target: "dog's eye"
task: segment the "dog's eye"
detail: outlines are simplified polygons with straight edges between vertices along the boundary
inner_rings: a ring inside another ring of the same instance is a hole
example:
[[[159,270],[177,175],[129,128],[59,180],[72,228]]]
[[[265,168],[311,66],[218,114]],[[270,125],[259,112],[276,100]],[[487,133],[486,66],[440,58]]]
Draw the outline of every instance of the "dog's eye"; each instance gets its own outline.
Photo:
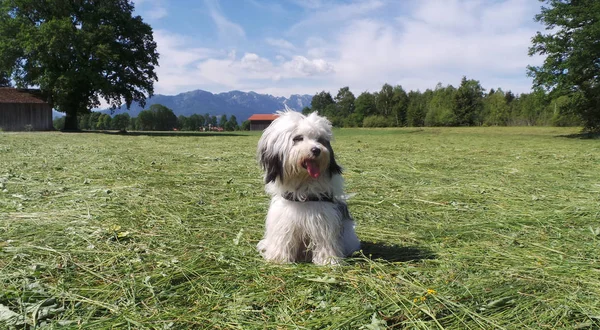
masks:
[[[323,138],[319,138],[317,141],[321,144],[326,146],[328,143],[328,141],[327,140]]]
[[[303,141],[304,137],[302,135],[298,135],[294,137],[293,140],[295,142],[299,142]]]

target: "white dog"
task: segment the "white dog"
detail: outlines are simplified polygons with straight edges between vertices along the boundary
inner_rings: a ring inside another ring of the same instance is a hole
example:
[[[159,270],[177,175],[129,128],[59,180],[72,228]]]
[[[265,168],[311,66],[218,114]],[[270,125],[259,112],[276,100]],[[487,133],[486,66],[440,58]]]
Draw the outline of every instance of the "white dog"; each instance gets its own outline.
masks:
[[[313,113],[307,116],[293,111],[285,111],[264,130],[258,144],[258,159],[265,172],[266,191],[271,195],[271,203],[266,219],[265,237],[258,243],[258,249],[266,260],[283,263],[302,261],[311,261],[318,265],[338,263],[340,259],[360,249],[360,243],[354,231],[354,224],[343,197],[343,180],[341,176],[342,168],[336,163],[330,142],[332,138],[331,123],[325,118]]]

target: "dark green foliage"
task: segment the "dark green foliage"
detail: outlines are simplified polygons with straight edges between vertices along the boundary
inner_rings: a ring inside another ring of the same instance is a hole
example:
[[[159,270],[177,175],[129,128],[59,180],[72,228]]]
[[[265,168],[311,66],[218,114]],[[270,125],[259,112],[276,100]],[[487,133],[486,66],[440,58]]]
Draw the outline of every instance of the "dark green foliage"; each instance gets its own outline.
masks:
[[[386,83],[382,87],[379,93],[375,96],[376,109],[377,113],[383,116],[383,117],[387,117],[391,116],[393,107],[393,100],[394,94],[393,87]]]
[[[319,112],[320,114],[324,114],[323,111],[327,106],[335,104],[334,100],[329,92],[321,91],[321,92],[316,94],[312,99],[311,104],[311,110]]]
[[[140,112],[137,118],[137,129],[142,130],[148,130],[169,131],[174,129],[178,127],[178,119],[171,109],[159,104],[153,104],[148,110],[144,110]]]
[[[205,125],[206,120],[204,116],[198,114],[194,114],[190,116],[189,119],[190,130],[198,130]]]
[[[225,127],[226,124],[228,120],[226,115],[222,115],[219,120],[219,122],[218,126],[221,127]]]
[[[375,93],[363,92],[356,99],[348,87],[344,87],[339,90],[335,98],[325,91],[316,94],[311,107],[306,107],[301,111],[305,115],[317,110],[328,118],[335,127],[359,127],[365,125],[373,127],[409,126],[413,127],[428,126],[512,126],[516,125],[563,126],[579,125],[580,121],[570,108],[576,106],[576,102],[584,102],[583,96],[560,99],[539,89],[533,92],[516,95],[509,91],[505,92],[500,88],[492,88],[487,94],[479,81],[463,77],[459,89],[451,85],[444,86],[439,82],[434,90],[428,89],[424,92],[416,91],[407,92],[400,86],[383,85],[380,91]]]
[[[0,87],[11,87],[12,85],[10,79],[10,78],[7,72],[0,71]]]
[[[406,120],[407,126],[411,126],[416,127],[424,126],[426,113],[426,107],[427,101],[426,96],[418,91],[410,91],[408,94],[408,104],[407,109]],[[431,92],[430,90],[427,91]]]
[[[353,117],[353,121],[362,125],[364,118],[376,114],[377,112],[376,100],[374,95],[368,92],[363,92],[356,98],[355,107],[355,112]]]
[[[112,120],[109,114],[101,114],[98,121],[97,128],[97,129],[106,130],[110,129],[111,127]]]
[[[64,126],[65,121],[65,117],[63,116],[64,117],[60,117],[53,120],[53,125],[54,129],[59,130],[63,128]]]
[[[124,131],[129,127],[130,121],[130,115],[127,113],[122,113],[124,114],[119,114],[115,115],[112,119],[111,125],[111,129],[115,129],[117,130]]]
[[[538,54],[546,56],[542,66],[534,67],[528,67],[528,75],[534,78],[534,86],[550,91],[558,95],[569,95],[572,99],[571,105],[583,121],[584,129],[591,131],[600,131],[600,42],[600,1],[594,0],[542,0],[545,4],[540,14],[535,16],[535,20],[545,25],[547,33],[538,32],[532,40],[532,45],[529,50],[530,55]]]
[[[214,127],[215,126],[217,126],[217,117],[213,115],[214,116],[209,116],[208,114],[204,117],[206,118],[208,123],[207,125],[210,125]],[[210,117],[210,120],[207,119]]]
[[[0,71],[7,72],[19,87],[39,86],[49,103],[57,110],[66,113],[64,130],[77,130],[77,116],[88,112],[93,108],[100,106],[100,99],[106,100],[112,109],[120,107],[123,100],[128,108],[134,101],[144,105],[146,97],[153,95],[153,83],[157,78],[154,68],[158,63],[158,55],[150,26],[142,21],[141,16],[133,16],[134,7],[132,2],[126,0],[82,1],[59,0],[55,1],[20,0],[0,0]]]
[[[343,118],[346,118],[355,112],[355,101],[356,99],[354,95],[347,86],[340,89],[337,94],[335,98],[335,103],[337,107],[337,115]]]
[[[392,110],[392,114],[395,119],[395,126],[406,126],[406,119],[408,104],[409,100],[406,91],[402,87],[398,85],[393,88]]]
[[[239,130],[239,126],[237,120],[237,119],[233,114],[225,123],[222,127],[223,127],[225,131],[230,131]]]
[[[484,90],[478,81],[474,80],[469,80],[464,76],[461,81],[461,84],[454,95],[453,100],[452,111],[454,115],[453,122],[451,125],[466,126],[470,126],[481,123],[481,113],[483,109],[483,94]]]
[[[484,101],[484,125],[502,126],[506,126],[508,122],[510,114],[510,110],[505,93],[500,89],[494,90],[492,89]]]
[[[98,129],[97,128],[101,113],[97,112],[93,112],[89,114],[89,119],[88,128],[92,130]]]
[[[250,129],[250,122],[251,121],[247,120],[243,122],[240,129],[244,131],[249,131]]]
[[[309,107],[304,107],[301,112],[303,113],[301,114],[307,115],[314,111],[315,110],[313,110]]]
[[[456,122],[456,116],[454,112],[454,98],[457,94],[457,90],[451,84],[444,88],[439,82],[435,89],[431,94],[431,98],[427,104],[427,111],[424,122],[426,126],[453,126]]]
[[[372,115],[374,116],[369,116],[364,118],[362,126],[366,128],[383,127],[389,127],[390,125],[389,121],[386,117],[378,115]]]

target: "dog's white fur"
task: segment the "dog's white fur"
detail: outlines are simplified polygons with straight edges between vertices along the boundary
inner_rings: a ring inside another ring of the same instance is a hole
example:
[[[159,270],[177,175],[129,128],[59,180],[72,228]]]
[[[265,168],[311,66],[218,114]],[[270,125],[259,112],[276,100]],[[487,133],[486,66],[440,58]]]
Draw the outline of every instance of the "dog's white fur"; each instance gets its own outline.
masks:
[[[343,184],[341,169],[335,160],[330,142],[332,138],[331,123],[325,118],[313,113],[306,116],[294,111],[285,111],[264,130],[258,144],[258,159],[265,172],[266,192],[271,195],[271,203],[266,219],[265,237],[259,242],[257,248],[264,258],[270,261],[282,263],[302,261],[311,261],[319,265],[339,263],[340,259],[360,249],[360,243],[355,233],[354,222],[349,213],[344,199]],[[318,168],[320,175],[316,176],[308,172],[309,163]],[[322,196],[325,200],[314,200]]]

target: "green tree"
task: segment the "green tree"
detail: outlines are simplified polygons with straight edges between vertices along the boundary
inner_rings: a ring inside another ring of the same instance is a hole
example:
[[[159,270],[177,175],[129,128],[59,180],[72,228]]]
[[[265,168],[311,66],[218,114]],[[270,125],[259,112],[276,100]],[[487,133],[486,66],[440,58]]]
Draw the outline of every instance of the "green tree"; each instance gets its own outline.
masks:
[[[173,111],[169,108],[163,105],[159,104],[154,104],[149,107],[149,109],[153,114],[152,118],[154,122],[152,126],[154,130],[166,131],[170,131],[177,127],[177,118]]]
[[[577,114],[574,110],[577,106],[573,106],[573,102],[577,102],[577,98],[576,94],[570,96],[564,95],[560,96],[552,101],[550,105],[553,115],[551,119],[551,124],[554,126],[579,126],[582,124],[581,120]]]
[[[386,83],[382,87],[376,98],[376,103],[377,113],[382,116],[386,118],[390,117],[392,113],[394,92],[392,86]]]
[[[89,126],[90,118],[91,114],[89,113],[85,114],[83,114],[83,115],[79,117],[79,123],[78,128],[82,130],[86,130],[90,129]]]
[[[177,128],[180,130],[186,131],[190,131],[191,130],[190,127],[189,118],[183,115],[181,115],[177,117]]]
[[[383,116],[379,115],[373,115],[364,118],[362,126],[365,127],[375,128],[376,127],[388,127],[389,125],[389,120]]]
[[[320,115],[321,114],[324,115],[324,110],[325,110],[327,106],[335,104],[334,100],[329,92],[322,91],[313,96],[313,97],[311,101],[311,110],[314,111],[318,111]]]
[[[242,124],[240,129],[244,131],[248,131],[250,130],[250,126],[251,122],[249,120],[245,120]]]
[[[313,110],[309,107],[304,107],[301,112],[302,114],[307,115],[313,112],[315,110]]]
[[[111,129],[116,129],[120,131],[126,131],[129,126],[131,117],[128,113],[121,113],[123,114],[118,114],[113,117],[111,123]]]
[[[395,126],[404,126],[406,123],[406,118],[408,106],[408,96],[406,92],[402,86],[398,85],[393,88],[392,108],[392,112],[395,122]]]
[[[102,98],[114,109],[121,106],[123,101],[128,109],[134,101],[144,105],[146,98],[153,95],[153,83],[157,78],[154,67],[158,64],[158,55],[150,26],[142,21],[141,16],[133,16],[134,6],[132,2],[127,0],[81,1],[62,0],[50,1],[25,0],[0,0],[0,71],[7,71],[19,87],[38,86],[52,107],[66,114],[64,130],[77,130],[77,116],[99,106]]]
[[[211,119],[208,120],[208,124],[212,125],[213,127],[217,126],[217,117],[214,115],[208,117]]]
[[[439,82],[432,94],[432,96],[426,107],[427,111],[424,122],[426,126],[451,126],[455,124],[456,118],[453,109],[453,100],[457,90],[451,85],[444,87]]]
[[[154,130],[155,119],[154,118],[154,113],[150,110],[143,110],[138,114],[137,121],[137,129],[144,131]]]
[[[340,89],[339,90],[334,100],[335,100],[337,108],[337,115],[343,118],[347,118],[354,112],[355,108],[355,101],[356,99],[354,95],[347,86]]]
[[[101,114],[99,118],[98,124],[98,128],[103,130],[107,130],[111,128],[111,124],[112,120],[111,121],[111,116],[107,114]]]
[[[53,120],[53,125],[54,129],[59,130],[64,126],[65,118],[66,117],[62,116]]]
[[[535,20],[545,25],[547,33],[538,32],[532,39],[532,45],[529,50],[530,55],[540,54],[546,56],[542,66],[528,66],[528,75],[533,77],[533,86],[543,88],[558,95],[570,95],[573,101],[571,105],[575,107],[575,111],[580,115],[584,125],[584,129],[590,131],[600,131],[600,41],[600,1],[594,0],[541,0],[546,4],[542,8],[540,13],[535,16]]]
[[[98,129],[98,125],[101,114],[100,112],[94,111],[89,114],[89,123],[88,125],[89,129],[93,130]]]
[[[483,96],[484,90],[478,81],[474,80],[469,80],[463,75],[460,86],[457,90],[453,97],[453,111],[455,119],[455,125],[462,126],[469,126],[477,124],[480,124],[480,116],[483,109]]]
[[[3,71],[0,71],[0,87],[11,87],[12,85],[8,73]]]
[[[138,122],[137,117],[132,117],[131,119],[130,117],[130,122],[128,128],[126,129],[131,130],[135,130],[139,129],[137,127]]]
[[[415,127],[419,127],[424,126],[425,119],[427,110],[426,107],[426,99],[422,92],[416,91],[410,91],[408,94],[408,103],[406,116],[406,120],[407,126]]]
[[[205,123],[205,117],[202,116],[198,114],[192,114],[189,118],[188,123],[189,121],[189,130],[196,131],[200,130],[204,125]]]
[[[356,123],[361,126],[365,117],[371,116],[376,114],[376,103],[375,96],[371,93],[365,91],[359,95],[356,99],[355,104],[355,111],[352,117],[352,121]]]
[[[217,126],[224,128],[226,125],[228,121],[227,117],[226,115],[222,115],[219,120],[219,125]]]
[[[503,126],[507,125],[509,120],[510,110],[505,93],[499,88],[492,93],[488,94],[484,101],[484,124],[497,126],[498,125]]]
[[[235,115],[231,115],[229,119],[225,125],[224,128],[226,131],[231,131],[238,130],[239,128],[239,127],[236,116]]]

